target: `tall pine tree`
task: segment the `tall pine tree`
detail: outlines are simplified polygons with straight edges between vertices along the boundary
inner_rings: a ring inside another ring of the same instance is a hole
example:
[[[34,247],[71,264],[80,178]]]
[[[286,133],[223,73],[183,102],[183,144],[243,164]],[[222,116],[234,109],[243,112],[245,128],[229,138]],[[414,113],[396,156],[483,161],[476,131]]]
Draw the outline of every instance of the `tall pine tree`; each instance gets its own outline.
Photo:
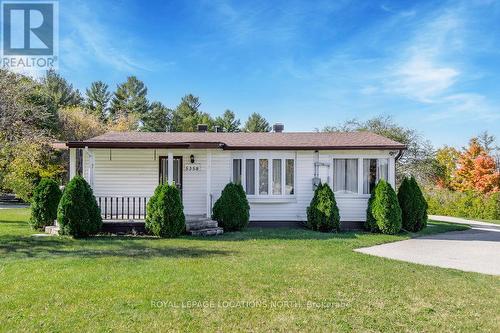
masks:
[[[243,131],[248,132],[270,132],[272,128],[264,117],[257,113],[254,113],[250,115],[250,116],[247,120],[244,126]]]
[[[151,103],[149,112],[143,117],[142,121],[143,125],[141,129],[142,131],[153,132],[165,132],[170,131],[172,123],[173,111],[165,106],[160,102]]]
[[[86,89],[86,102],[85,100],[86,107],[89,111],[89,112],[97,117],[102,121],[106,120],[109,103],[111,96],[110,92],[108,90],[108,85],[101,81],[96,81],[91,83],[91,87]]]
[[[204,113],[199,109],[201,105],[199,98],[191,94],[190,94],[183,97],[180,104],[178,105],[173,114],[172,125],[171,131],[178,132],[191,132],[196,131],[196,126],[199,124],[205,124],[212,128],[213,124],[213,120],[208,113]]]
[[[147,89],[144,83],[134,76],[130,76],[125,83],[118,85],[111,102],[110,115],[113,120],[123,117],[135,116],[139,119],[143,117],[148,111]]]
[[[236,118],[235,113],[230,110],[226,110],[222,116],[218,116],[214,121],[215,125],[222,129],[225,132],[239,132],[240,130],[240,120]]]

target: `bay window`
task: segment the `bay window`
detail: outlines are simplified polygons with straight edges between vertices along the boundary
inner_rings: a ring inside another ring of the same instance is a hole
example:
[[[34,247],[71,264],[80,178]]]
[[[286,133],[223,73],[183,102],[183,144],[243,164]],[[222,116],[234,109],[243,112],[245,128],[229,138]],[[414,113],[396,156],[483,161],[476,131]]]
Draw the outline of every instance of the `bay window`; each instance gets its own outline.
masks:
[[[337,193],[352,194],[358,194],[358,159],[333,159],[333,191]]]
[[[247,195],[267,197],[275,197],[291,196],[295,194],[295,159],[285,157],[292,154],[284,154],[284,158],[273,158],[275,154],[265,153],[267,154],[255,154],[254,158],[234,158],[232,161],[232,181],[235,183],[241,183],[244,187]],[[242,155],[242,157],[250,157],[251,155]],[[244,182],[241,181],[244,174]]]

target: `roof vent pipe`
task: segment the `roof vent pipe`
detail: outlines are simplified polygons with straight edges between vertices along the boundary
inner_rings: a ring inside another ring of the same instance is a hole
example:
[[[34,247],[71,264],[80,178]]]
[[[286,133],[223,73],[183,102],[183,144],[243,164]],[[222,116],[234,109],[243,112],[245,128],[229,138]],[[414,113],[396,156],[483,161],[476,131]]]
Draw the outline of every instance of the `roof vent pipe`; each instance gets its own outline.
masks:
[[[284,130],[284,124],[282,123],[275,123],[273,126],[273,131],[276,133],[282,133]]]
[[[206,124],[198,124],[197,127],[197,132],[205,133],[208,132],[208,125]]]

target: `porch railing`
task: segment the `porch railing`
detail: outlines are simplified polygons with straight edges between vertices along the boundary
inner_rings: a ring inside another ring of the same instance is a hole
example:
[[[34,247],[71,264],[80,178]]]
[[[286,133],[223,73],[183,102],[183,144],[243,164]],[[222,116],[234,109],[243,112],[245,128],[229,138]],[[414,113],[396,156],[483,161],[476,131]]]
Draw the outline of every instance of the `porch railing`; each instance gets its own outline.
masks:
[[[147,213],[147,203],[150,197],[138,196],[98,196],[96,199],[101,212],[102,218],[105,220],[144,220]]]

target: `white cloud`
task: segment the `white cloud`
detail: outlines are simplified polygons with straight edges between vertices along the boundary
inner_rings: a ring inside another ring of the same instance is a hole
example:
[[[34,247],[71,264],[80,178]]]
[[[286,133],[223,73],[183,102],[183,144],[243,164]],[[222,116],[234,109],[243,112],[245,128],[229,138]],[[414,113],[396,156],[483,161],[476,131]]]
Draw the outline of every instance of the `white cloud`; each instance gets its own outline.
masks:
[[[476,120],[482,120],[491,121],[500,119],[500,108],[497,106],[492,106],[486,97],[480,94],[472,93],[460,93],[442,97],[440,108],[442,111],[434,112],[427,120],[434,121],[438,121],[455,118],[462,119],[473,118]]]
[[[83,3],[75,3],[74,8],[65,11],[64,22],[68,28],[69,32],[60,42],[60,58],[62,65],[71,70],[77,67],[85,67],[94,62],[103,64],[115,70],[129,73],[137,71],[151,71],[159,67],[172,66],[172,62],[159,61],[142,55],[141,48],[143,45],[132,35],[123,36],[121,31],[115,27],[109,28],[97,20],[98,16]]]
[[[390,92],[402,94],[417,101],[427,103],[433,103],[437,97],[439,97],[455,84],[460,74],[459,70],[450,66],[442,65],[434,61],[430,58],[422,57],[417,55],[400,65],[395,71],[393,75],[396,79],[388,83]]]

